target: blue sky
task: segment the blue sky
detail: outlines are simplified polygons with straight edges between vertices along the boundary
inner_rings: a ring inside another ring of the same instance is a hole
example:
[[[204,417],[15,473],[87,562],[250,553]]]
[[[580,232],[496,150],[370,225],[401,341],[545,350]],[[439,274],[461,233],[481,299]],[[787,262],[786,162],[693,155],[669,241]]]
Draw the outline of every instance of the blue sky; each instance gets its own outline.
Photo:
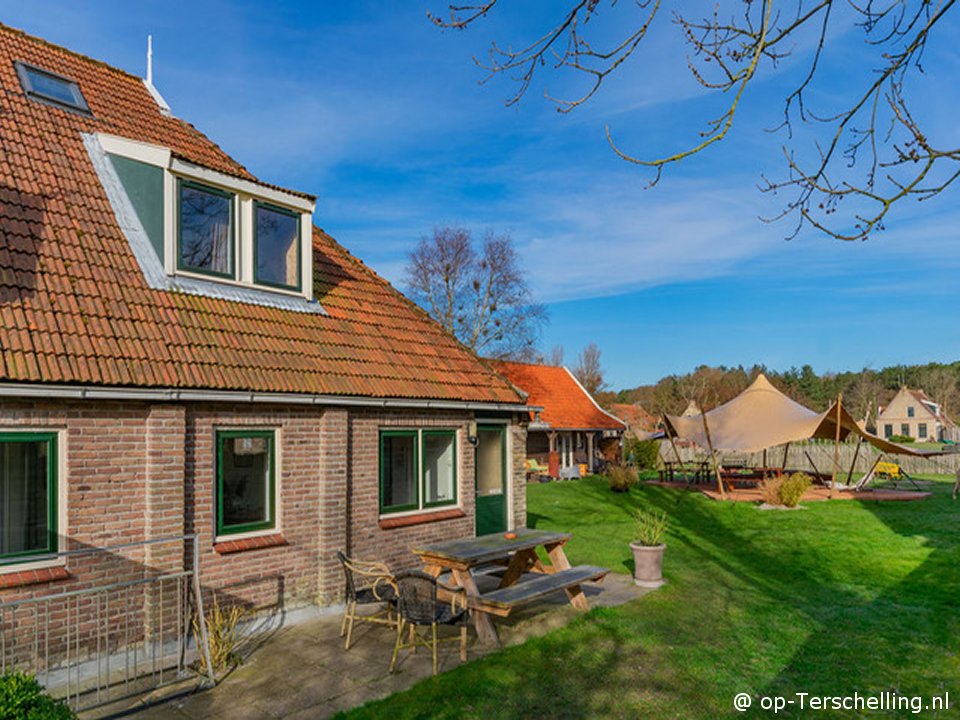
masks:
[[[613,156],[603,136],[608,123],[623,146],[640,156],[684,148],[717,102],[703,97],[687,74],[674,27],[652,39],[647,54],[628,64],[590,104],[564,116],[542,98],[544,87],[557,95],[575,91],[576,79],[548,74],[517,107],[503,106],[514,87],[502,79],[480,86],[483,74],[471,61],[493,39],[518,43],[540,29],[555,3],[518,1],[467,33],[442,33],[427,21],[426,10],[443,8],[436,2],[267,3],[214,0],[179,2],[0,1],[0,20],[138,74],[144,74],[146,34],[154,35],[154,80],[176,113],[198,127],[263,179],[319,195],[315,222],[398,286],[406,256],[419,238],[446,223],[513,234],[537,297],[548,306],[551,318],[541,346],[564,345],[568,366],[587,342],[598,343],[611,386],[629,387],[704,364],[764,364],[778,370],[810,363],[818,372],[960,359],[955,311],[960,263],[960,210],[956,192],[899,208],[885,231],[866,243],[839,243],[808,232],[787,243],[791,225],[760,222],[780,206],[757,190],[760,173],[782,174],[781,138],[764,131],[779,119],[783,81],[798,69],[790,59],[761,81],[745,101],[743,122],[712,152],[670,170],[656,188],[646,189],[647,175]],[[920,89],[924,119],[956,141],[958,90],[935,80],[960,73],[960,58],[951,46],[930,46],[925,62],[938,71]],[[857,66],[860,39],[853,34],[835,37],[836,54],[824,75],[840,81]],[[825,102],[838,86],[831,81],[824,86]]]

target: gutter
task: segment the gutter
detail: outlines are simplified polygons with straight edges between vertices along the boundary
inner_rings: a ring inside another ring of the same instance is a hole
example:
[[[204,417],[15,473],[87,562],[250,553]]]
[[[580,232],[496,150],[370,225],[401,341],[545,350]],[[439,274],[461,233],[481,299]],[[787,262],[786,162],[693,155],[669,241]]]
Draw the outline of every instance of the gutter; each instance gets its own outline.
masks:
[[[128,400],[174,402],[230,402],[385,408],[464,410],[485,411],[538,412],[544,408],[520,403],[490,403],[466,401],[389,398],[288,393],[270,393],[250,391],[230,391],[165,388],[127,388],[121,387],[36,384],[0,383],[0,397],[93,400]]]

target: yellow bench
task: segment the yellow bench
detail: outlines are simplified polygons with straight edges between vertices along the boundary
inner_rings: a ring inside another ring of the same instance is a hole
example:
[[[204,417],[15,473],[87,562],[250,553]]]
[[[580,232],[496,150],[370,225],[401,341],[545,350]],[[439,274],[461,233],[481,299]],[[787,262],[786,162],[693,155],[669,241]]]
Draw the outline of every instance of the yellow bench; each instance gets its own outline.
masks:
[[[524,461],[525,472],[544,475],[549,473],[549,469],[548,466],[542,465],[534,458],[529,458]]]
[[[904,477],[904,474],[901,467],[897,463],[889,462],[878,462],[875,468],[875,473],[879,476],[886,477],[892,479],[900,479]]]

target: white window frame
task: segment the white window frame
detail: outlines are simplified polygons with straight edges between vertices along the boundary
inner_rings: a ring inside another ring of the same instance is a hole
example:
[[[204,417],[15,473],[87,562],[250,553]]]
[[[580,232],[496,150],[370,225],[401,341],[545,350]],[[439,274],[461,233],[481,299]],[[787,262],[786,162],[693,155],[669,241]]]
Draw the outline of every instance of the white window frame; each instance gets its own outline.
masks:
[[[295,297],[313,298],[312,216],[315,208],[313,201],[292,193],[197,165],[174,156],[168,148],[101,133],[96,137],[105,152],[162,168],[164,172],[164,271],[169,276],[181,276]],[[183,179],[232,194],[234,223],[233,236],[235,265],[233,278],[222,278],[178,268],[178,244],[179,210],[178,179]],[[254,245],[255,225],[254,207],[256,200],[300,214],[300,290],[255,283]]]

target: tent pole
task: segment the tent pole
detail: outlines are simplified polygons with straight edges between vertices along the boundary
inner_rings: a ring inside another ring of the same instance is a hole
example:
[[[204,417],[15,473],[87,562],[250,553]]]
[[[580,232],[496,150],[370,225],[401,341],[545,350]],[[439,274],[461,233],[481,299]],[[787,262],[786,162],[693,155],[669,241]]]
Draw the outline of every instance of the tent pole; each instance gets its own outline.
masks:
[[[719,491],[722,499],[726,499],[726,494],[723,486],[720,467],[717,460],[716,454],[713,447],[710,433],[706,418],[706,414],[701,405],[701,417],[712,461],[713,459],[715,473]]]
[[[852,474],[855,468],[856,461],[857,461],[859,452],[863,442],[863,437],[858,435],[858,443],[856,447],[852,463],[848,472],[846,483],[849,486],[852,478]]]
[[[832,471],[831,485],[828,498],[833,499],[835,491],[837,471],[839,466],[839,448],[841,424],[842,396],[842,392],[838,394],[836,423],[834,461]]]
[[[803,451],[812,468],[819,482],[821,475],[812,458],[806,450]]]
[[[781,473],[785,472],[789,449],[791,443],[787,442],[784,447],[784,451],[783,458],[781,466]]]
[[[669,441],[675,455],[686,480],[686,469],[684,461],[682,459],[676,446],[672,435],[668,431],[667,436]]]
[[[877,457],[867,474],[859,481],[855,487],[855,492],[860,492],[873,478],[873,474],[876,467],[883,458],[883,453],[877,455]]]

